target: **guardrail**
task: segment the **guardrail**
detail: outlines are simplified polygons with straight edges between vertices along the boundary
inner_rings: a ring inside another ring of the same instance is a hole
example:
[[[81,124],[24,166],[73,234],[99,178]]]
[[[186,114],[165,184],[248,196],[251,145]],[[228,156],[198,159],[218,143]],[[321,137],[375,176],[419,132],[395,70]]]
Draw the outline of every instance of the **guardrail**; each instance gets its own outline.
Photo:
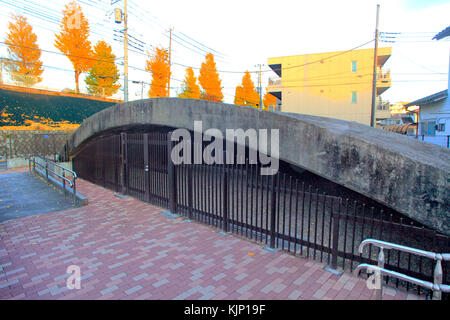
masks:
[[[375,274],[379,278],[377,282],[379,285],[377,289],[376,287],[378,299],[382,300],[382,293],[383,275],[393,277],[416,285],[421,286],[433,291],[433,300],[441,300],[442,292],[450,292],[450,286],[448,285],[442,284],[443,276],[442,265],[441,260],[450,261],[450,253],[436,253],[417,249],[392,243],[374,239],[367,239],[362,241],[358,250],[361,255],[365,246],[371,244],[380,248],[378,256],[378,265],[362,264],[358,265],[354,271],[354,275],[358,275],[361,270],[364,269]],[[434,282],[425,281],[390,270],[384,269],[385,258],[384,251],[385,250],[391,250],[391,249],[428,258],[436,261],[433,277]]]
[[[76,193],[76,184],[77,174],[73,171],[66,168],[50,160],[37,156],[31,156],[29,159],[29,170],[35,171],[36,166],[42,168],[45,173],[47,181],[49,180],[49,175],[61,180],[64,193],[66,196],[66,183],[72,189],[72,193],[74,204],[75,206],[77,202]],[[60,173],[55,169],[59,169]]]

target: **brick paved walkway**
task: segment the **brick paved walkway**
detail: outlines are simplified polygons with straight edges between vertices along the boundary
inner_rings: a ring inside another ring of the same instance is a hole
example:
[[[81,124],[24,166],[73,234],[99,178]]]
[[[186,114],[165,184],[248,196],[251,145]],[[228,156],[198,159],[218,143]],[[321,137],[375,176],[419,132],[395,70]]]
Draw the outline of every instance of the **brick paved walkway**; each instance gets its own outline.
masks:
[[[374,297],[366,287],[365,281],[346,273],[339,277],[323,270],[324,265],[319,263],[280,252],[272,253],[266,251],[258,244],[229,235],[225,236],[218,233],[210,227],[193,222],[189,223],[180,218],[174,220],[160,214],[166,210],[131,198],[118,198],[113,192],[80,180],[78,191],[90,198],[88,206],[0,222],[0,299],[369,299]],[[78,265],[81,270],[81,289],[67,290],[66,281],[69,275],[66,271],[69,265]],[[416,299],[422,297],[389,288],[384,295],[384,299]]]

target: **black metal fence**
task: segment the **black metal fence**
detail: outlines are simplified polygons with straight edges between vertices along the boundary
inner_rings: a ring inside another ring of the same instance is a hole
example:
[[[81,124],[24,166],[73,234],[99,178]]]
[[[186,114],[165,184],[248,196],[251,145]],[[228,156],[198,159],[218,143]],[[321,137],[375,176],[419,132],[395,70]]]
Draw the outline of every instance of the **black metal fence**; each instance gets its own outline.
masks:
[[[425,227],[395,212],[367,206],[358,202],[325,194],[311,187],[297,177],[280,172],[272,176],[260,175],[260,164],[244,164],[222,165],[188,164],[174,165],[169,156],[173,143],[168,141],[168,133],[152,132],[148,133],[123,133],[100,138],[88,144],[73,160],[73,168],[80,177],[111,189],[169,209],[173,212],[225,231],[263,243],[270,248],[284,250],[296,255],[312,258],[328,264],[333,268],[351,271],[360,263],[376,264],[378,251],[371,248],[360,254],[357,249],[362,240],[372,238],[435,252],[450,252],[450,238]],[[392,250],[387,252],[385,268],[428,281],[433,281],[434,261]],[[398,286],[405,286],[409,290],[413,286],[387,277],[386,281]],[[443,263],[444,284],[449,284],[448,263]]]

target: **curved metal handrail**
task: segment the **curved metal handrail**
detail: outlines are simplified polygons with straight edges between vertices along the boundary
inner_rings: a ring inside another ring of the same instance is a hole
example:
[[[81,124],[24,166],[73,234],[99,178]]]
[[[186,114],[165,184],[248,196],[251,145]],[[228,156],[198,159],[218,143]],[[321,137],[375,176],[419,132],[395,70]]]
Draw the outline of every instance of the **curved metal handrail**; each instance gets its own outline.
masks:
[[[63,176],[52,170],[49,170],[50,173],[54,175],[62,179],[63,179],[69,183],[71,189],[72,188],[73,188],[74,183],[69,179],[64,176]],[[45,166],[37,162],[34,164],[37,165],[43,169],[45,170],[46,168]]]
[[[352,273],[357,276],[362,269],[367,269],[368,272],[379,272],[380,274],[396,278],[400,280],[406,281],[416,285],[421,286],[427,289],[435,291],[450,292],[450,286],[443,284],[435,284],[431,282],[423,280],[408,276],[404,274],[378,267],[373,265],[367,264],[359,264]]]
[[[365,246],[371,244],[380,248],[378,259],[378,266],[367,264],[359,264],[353,273],[357,276],[362,269],[365,268],[370,272],[378,272],[380,276],[384,275],[389,276],[415,284],[424,287],[433,291],[433,299],[437,300],[441,300],[441,292],[450,292],[450,286],[448,285],[442,284],[443,276],[442,265],[441,260],[450,261],[450,253],[436,253],[422,250],[375,239],[364,239],[357,250],[361,255]],[[390,270],[384,269],[384,249],[390,250],[391,249],[416,255],[428,258],[436,261],[433,277],[434,282],[425,281]],[[377,287],[377,294],[380,300],[382,296],[382,289]]]
[[[404,252],[409,253],[428,258],[435,260],[439,260],[450,261],[450,254],[446,253],[442,254],[426,251],[405,246],[400,245],[379,240],[375,239],[367,239],[362,241],[357,251],[361,254],[363,250],[366,245],[371,244],[384,249],[391,249],[398,250]]]
[[[77,174],[73,171],[62,166],[52,161],[39,156],[30,156],[29,161],[29,166],[31,171],[31,163],[33,163],[33,170],[37,166],[41,167],[45,172],[47,180],[49,173],[54,176],[59,178],[62,180],[64,195],[66,191],[66,182],[68,183],[70,188],[72,189],[73,197],[74,204],[76,204],[76,184]],[[56,167],[62,169],[62,174],[60,174],[53,169]],[[70,179],[64,174],[67,172],[72,175],[72,179]],[[49,168],[49,164],[53,166],[53,168]],[[44,161],[44,164],[41,164],[40,161]]]

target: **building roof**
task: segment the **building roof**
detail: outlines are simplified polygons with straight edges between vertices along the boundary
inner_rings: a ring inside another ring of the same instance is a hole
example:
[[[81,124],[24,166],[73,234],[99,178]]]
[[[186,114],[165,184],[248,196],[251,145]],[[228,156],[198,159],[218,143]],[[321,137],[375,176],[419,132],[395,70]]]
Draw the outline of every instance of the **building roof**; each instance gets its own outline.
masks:
[[[382,127],[383,130],[389,131],[401,134],[407,134],[407,132],[408,128],[413,127],[417,127],[417,124],[400,124],[396,125],[390,125]]]
[[[431,95],[430,95],[420,99],[414,101],[404,105],[407,107],[415,105],[423,106],[425,105],[432,104],[441,100],[447,97],[448,95],[448,91],[447,89]]]
[[[448,27],[437,34],[431,39],[433,40],[439,40],[444,38],[450,36],[450,26]]]

